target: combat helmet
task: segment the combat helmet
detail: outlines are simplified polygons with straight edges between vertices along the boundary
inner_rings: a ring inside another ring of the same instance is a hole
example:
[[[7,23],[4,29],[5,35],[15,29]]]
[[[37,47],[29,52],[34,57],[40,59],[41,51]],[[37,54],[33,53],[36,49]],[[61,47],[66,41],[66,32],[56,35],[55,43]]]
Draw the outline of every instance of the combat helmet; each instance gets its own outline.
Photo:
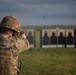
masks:
[[[8,28],[13,30],[19,33],[21,30],[21,26],[20,22],[18,18],[14,16],[5,16],[2,20],[0,26],[0,28]]]

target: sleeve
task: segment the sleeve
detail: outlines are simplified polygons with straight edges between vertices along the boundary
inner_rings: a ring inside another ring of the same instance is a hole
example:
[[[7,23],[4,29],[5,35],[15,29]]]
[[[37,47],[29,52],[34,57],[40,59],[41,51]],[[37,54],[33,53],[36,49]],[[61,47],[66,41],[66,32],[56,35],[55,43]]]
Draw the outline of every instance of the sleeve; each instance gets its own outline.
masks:
[[[30,46],[28,40],[26,39],[18,38],[18,40],[16,42],[16,46],[19,52],[19,53],[25,50],[28,50]]]

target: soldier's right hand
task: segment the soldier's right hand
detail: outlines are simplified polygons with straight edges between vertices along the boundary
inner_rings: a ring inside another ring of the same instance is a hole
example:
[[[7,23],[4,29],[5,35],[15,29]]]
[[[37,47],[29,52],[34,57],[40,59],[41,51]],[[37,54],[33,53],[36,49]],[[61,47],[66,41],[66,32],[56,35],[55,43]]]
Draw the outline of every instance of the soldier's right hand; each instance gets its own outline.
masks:
[[[20,35],[21,38],[26,39],[26,36],[27,35],[24,34]]]

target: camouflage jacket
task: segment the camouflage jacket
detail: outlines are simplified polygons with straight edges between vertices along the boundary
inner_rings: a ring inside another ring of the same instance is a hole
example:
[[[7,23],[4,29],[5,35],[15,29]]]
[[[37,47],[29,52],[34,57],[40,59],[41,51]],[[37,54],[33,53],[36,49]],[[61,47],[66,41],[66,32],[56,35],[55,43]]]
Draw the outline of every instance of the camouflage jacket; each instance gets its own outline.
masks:
[[[17,38],[16,40],[16,38],[12,36],[12,37],[5,34],[0,34],[0,75],[17,75],[17,73],[18,67],[17,69],[18,64],[17,60],[18,60],[19,53],[25,50],[28,50],[29,48],[29,43],[27,39]]]

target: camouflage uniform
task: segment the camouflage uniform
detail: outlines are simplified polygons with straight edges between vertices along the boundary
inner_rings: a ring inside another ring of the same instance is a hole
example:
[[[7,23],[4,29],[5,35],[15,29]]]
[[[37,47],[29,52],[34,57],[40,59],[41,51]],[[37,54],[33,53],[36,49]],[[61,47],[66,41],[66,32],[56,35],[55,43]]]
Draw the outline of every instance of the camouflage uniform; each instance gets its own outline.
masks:
[[[18,59],[19,53],[25,50],[28,50],[29,46],[29,43],[27,39],[24,39],[20,37],[18,38],[13,37],[15,36],[8,36],[10,35],[0,33],[0,75],[17,75],[18,67]],[[2,28],[3,27],[11,29],[17,32],[18,34],[20,31],[20,25],[19,21],[16,17],[10,16],[6,16],[6,18],[5,16],[1,22],[0,27]]]

